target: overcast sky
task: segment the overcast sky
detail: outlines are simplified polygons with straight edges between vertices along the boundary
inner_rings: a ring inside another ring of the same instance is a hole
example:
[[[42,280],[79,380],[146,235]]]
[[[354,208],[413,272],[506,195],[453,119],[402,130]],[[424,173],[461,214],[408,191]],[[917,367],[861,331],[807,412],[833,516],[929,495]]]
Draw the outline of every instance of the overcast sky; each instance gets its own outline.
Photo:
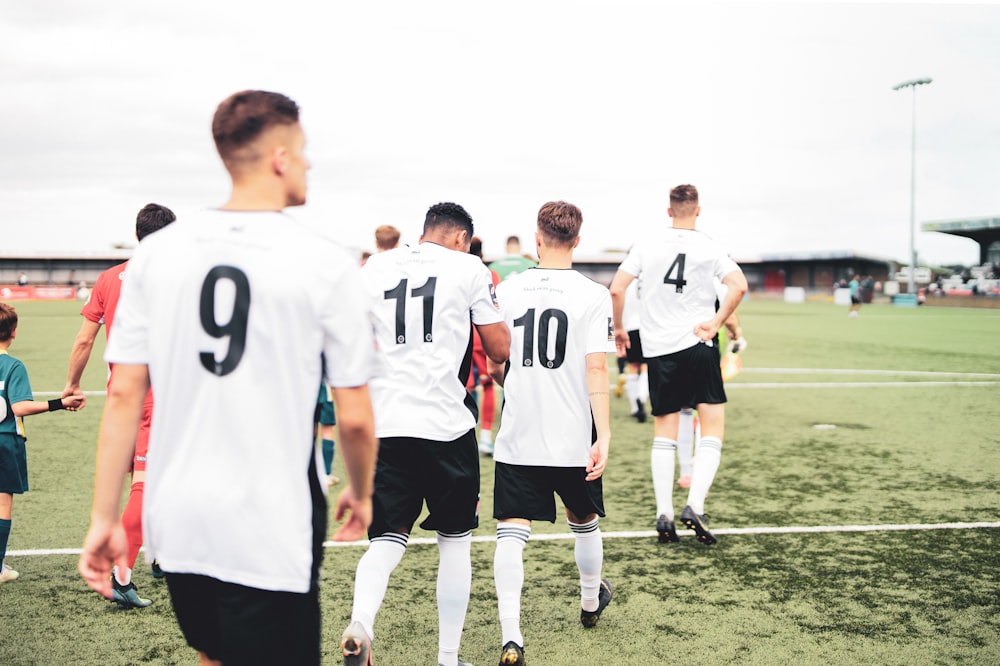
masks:
[[[454,200],[469,209],[488,256],[502,254],[505,236],[518,233],[530,251],[537,209],[547,200],[567,199],[584,210],[581,253],[631,246],[652,225],[665,224],[669,187],[691,181],[701,191],[701,227],[739,259],[786,252],[852,251],[903,261],[909,256],[911,92],[891,89],[909,78],[932,77],[933,84],[917,88],[916,222],[1000,215],[1000,4],[678,3],[658,1],[356,2],[213,0],[158,2],[33,0],[3,3],[0,25],[0,189],[1,251],[102,250],[133,239],[135,213],[150,200],[183,212],[224,202],[229,183],[211,144],[210,119],[218,102],[237,89],[258,88],[281,91],[300,103],[311,163],[309,203],[292,213],[352,247],[372,248],[374,227],[388,223],[401,228],[404,242],[416,242],[429,204]],[[923,262],[975,263],[979,258],[973,241],[917,231],[917,250]]]

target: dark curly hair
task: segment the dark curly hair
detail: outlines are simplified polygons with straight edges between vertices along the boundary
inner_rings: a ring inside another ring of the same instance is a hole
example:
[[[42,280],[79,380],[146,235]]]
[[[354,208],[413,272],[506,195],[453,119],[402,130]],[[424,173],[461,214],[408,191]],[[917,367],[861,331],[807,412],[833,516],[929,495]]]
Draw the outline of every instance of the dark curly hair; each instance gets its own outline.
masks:
[[[432,228],[440,226],[467,230],[470,240],[473,235],[473,220],[466,210],[459,204],[448,202],[443,202],[431,206],[426,213],[423,230],[425,234]]]

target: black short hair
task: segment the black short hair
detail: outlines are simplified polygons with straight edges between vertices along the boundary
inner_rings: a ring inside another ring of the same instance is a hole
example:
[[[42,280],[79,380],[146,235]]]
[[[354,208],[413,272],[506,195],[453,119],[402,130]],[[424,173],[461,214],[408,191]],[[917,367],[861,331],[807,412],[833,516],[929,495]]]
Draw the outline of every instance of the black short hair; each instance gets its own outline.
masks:
[[[425,217],[424,233],[427,233],[429,229],[440,226],[452,227],[466,230],[470,239],[473,235],[473,220],[466,210],[459,204],[448,202],[443,202],[434,205],[429,208]]]
[[[154,203],[149,203],[142,208],[137,215],[136,222],[136,234],[139,241],[141,241],[147,236],[161,229],[176,220],[176,215],[167,207]]]

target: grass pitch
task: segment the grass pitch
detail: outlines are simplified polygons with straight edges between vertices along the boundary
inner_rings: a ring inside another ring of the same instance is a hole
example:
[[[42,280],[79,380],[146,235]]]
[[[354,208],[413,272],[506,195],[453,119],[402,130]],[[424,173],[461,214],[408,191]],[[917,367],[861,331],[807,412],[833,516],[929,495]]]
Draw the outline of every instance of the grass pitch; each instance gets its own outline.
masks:
[[[947,523],[1000,522],[1000,430],[996,404],[1000,389],[1000,311],[864,306],[858,319],[847,319],[845,307],[749,301],[740,310],[749,344],[742,373],[731,384],[723,462],[705,507],[721,533],[718,544],[708,548],[685,535],[678,544],[656,544],[649,460],[652,426],[631,420],[624,399],[612,399],[612,457],[605,479],[605,574],[615,586],[614,600],[593,631],[580,628],[577,577],[570,540],[535,538],[526,546],[522,622],[528,664],[732,664],[998,664],[1000,655],[1000,528],[922,529]],[[94,394],[83,412],[46,414],[27,419],[31,493],[15,498],[8,562],[21,572],[21,580],[0,586],[0,664],[194,664],[197,660],[178,632],[164,587],[140,564],[134,579],[141,592],[156,602],[148,609],[123,611],[93,595],[75,572],[77,554],[57,552],[80,547],[88,522],[96,433],[103,402],[104,373],[97,348],[82,385]],[[437,623],[435,603],[436,548],[418,541],[434,535],[419,530],[394,576],[376,624],[375,663],[405,665],[435,661]],[[63,388],[69,349],[80,321],[77,303],[15,303],[22,322],[11,352],[26,363],[36,394]],[[477,665],[495,663],[501,646],[492,576],[492,467],[483,459],[482,521],[473,547],[474,579],[461,656]],[[338,663],[337,642],[350,613],[354,568],[364,548],[353,546],[327,549],[323,589],[325,663]],[[905,526],[894,530],[764,533],[763,527]],[[533,525],[533,536],[556,537],[569,532],[563,522]],[[678,489],[674,504],[679,511],[686,495]]]

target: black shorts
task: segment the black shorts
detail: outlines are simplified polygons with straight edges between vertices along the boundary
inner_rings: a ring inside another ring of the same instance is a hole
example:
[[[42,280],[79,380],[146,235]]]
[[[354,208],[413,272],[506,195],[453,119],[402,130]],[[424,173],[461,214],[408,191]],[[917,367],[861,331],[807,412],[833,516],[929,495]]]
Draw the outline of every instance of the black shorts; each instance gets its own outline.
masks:
[[[720,367],[720,357],[718,347],[699,343],[692,347],[675,353],[647,359],[651,409],[653,416],[660,416],[677,412],[684,407],[695,407],[700,404],[721,404],[727,402]]]
[[[0,433],[0,493],[21,494],[29,491],[25,438],[13,433]]]
[[[556,467],[515,465],[495,462],[494,518],[498,520],[515,518],[555,522],[557,513],[553,494],[558,494],[565,507],[581,520],[592,514],[604,517],[602,478],[591,481],[584,480],[587,474],[585,467]]]
[[[389,532],[410,532],[426,501],[429,515],[419,526],[424,529],[450,533],[460,533],[477,528],[480,481],[480,463],[475,429],[453,441],[445,442],[405,437],[382,438],[380,441],[373,492],[373,518],[368,533],[370,539]]]
[[[176,617],[188,645],[211,658],[229,665],[320,664],[320,607],[317,587],[306,593],[270,591],[223,582],[207,576],[167,573],[166,579]]]
[[[852,305],[860,305],[862,302],[859,296],[855,295],[851,295],[850,297]]]
[[[626,360],[630,363],[641,364],[646,362],[643,354],[639,330],[628,331],[630,345],[626,352]]]

